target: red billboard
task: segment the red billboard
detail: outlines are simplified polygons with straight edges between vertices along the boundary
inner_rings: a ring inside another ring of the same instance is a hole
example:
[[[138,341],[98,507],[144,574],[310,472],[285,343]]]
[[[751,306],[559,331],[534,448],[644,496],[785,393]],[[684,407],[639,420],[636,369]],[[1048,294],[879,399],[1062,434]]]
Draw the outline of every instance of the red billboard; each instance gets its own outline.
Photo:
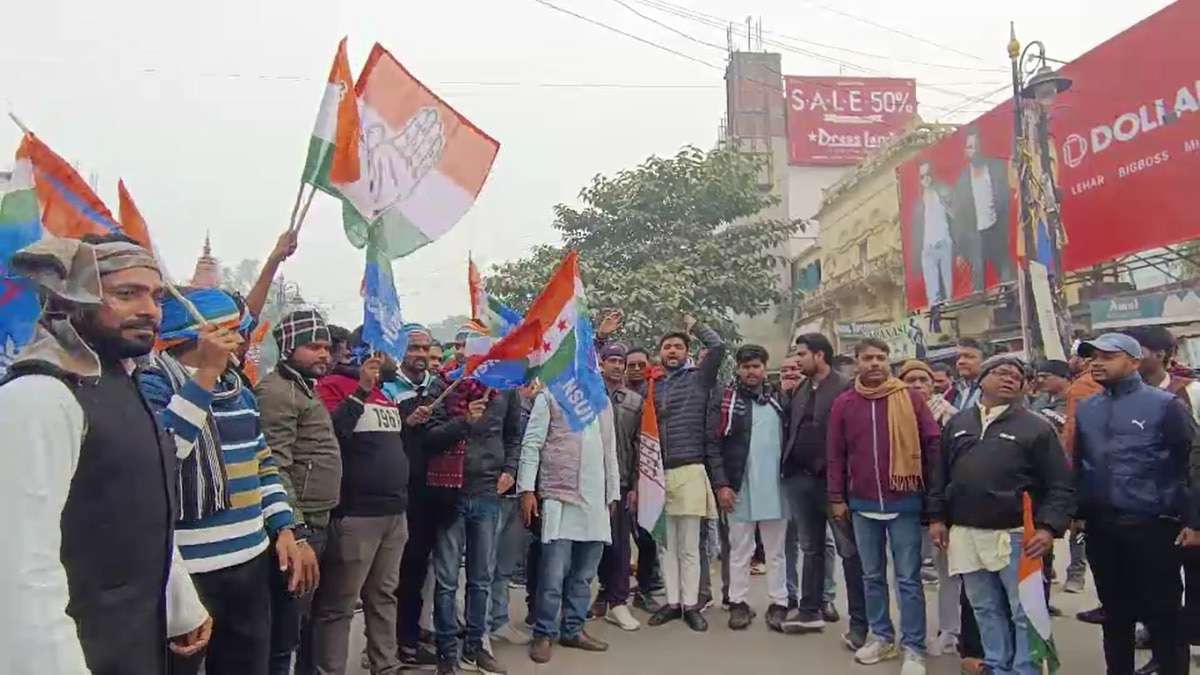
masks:
[[[785,76],[786,106],[786,128],[789,145],[789,162],[795,165],[822,165],[831,166],[856,164],[911,123],[916,111],[916,84],[914,79]]]
[[[1200,172],[1200,68],[1200,53],[1193,48],[1193,26],[1200,25],[1200,1],[1180,0],[1116,36],[1061,69],[1074,83],[1054,103],[1049,113],[1051,173],[1058,188],[1065,238],[1061,253],[1063,269],[1070,272],[1132,253],[1200,237],[1200,220],[1193,202]],[[906,295],[910,310],[962,296],[1013,278],[1017,256],[1017,185],[1011,169],[1013,110],[1007,102],[917,154],[898,168]],[[1035,231],[1035,257],[1046,262],[1052,258],[1041,221]],[[1035,163],[1040,166],[1040,153],[1034,148]]]

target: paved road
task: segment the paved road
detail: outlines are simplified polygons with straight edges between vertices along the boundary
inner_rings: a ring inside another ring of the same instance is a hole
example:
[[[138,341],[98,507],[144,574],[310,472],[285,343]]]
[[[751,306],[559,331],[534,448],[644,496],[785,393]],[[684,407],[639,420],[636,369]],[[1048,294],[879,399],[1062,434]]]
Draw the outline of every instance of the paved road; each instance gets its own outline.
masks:
[[[538,667],[528,659],[526,648],[497,643],[496,655],[512,675],[548,674],[563,675],[717,675],[750,675],[755,672],[778,673],[820,673],[824,675],[899,673],[899,662],[867,667],[854,664],[850,654],[837,638],[846,625],[831,626],[821,635],[787,636],[769,632],[761,619],[765,602],[765,583],[760,577],[752,581],[752,602],[760,615],[748,631],[734,632],[726,626],[727,616],[719,607],[709,610],[710,631],[702,634],[694,633],[680,622],[627,634],[603,621],[589,622],[588,631],[611,644],[609,653],[591,654],[557,648],[551,663]],[[1054,622],[1055,635],[1066,675],[1104,673],[1099,628],[1076,621],[1073,613],[1097,604],[1089,582],[1088,593],[1080,595],[1064,594],[1056,585],[1052,602],[1067,615]],[[958,675],[958,658],[948,656],[930,660],[930,675]],[[356,624],[352,649],[354,675],[368,675],[357,667],[362,648],[361,624]],[[513,617],[524,617],[523,592],[513,592]],[[931,621],[936,619],[936,587],[928,587],[927,596]],[[1065,567],[1068,552],[1060,544],[1058,560]],[[644,622],[645,613],[634,612]],[[1066,574],[1059,569],[1060,579]]]

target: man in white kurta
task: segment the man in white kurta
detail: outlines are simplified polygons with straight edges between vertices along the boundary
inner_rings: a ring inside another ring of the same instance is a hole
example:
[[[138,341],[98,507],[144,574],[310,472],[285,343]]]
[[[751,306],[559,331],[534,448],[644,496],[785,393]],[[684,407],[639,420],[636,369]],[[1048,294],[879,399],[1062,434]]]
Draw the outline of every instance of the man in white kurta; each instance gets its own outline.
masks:
[[[534,402],[523,442],[517,485],[527,524],[540,514],[542,545],[530,656],[536,663],[548,663],[555,639],[563,646],[594,652],[607,651],[608,645],[583,631],[590,599],[590,589],[605,545],[611,543],[610,511],[620,499],[620,486],[611,408],[607,407],[582,431],[573,433],[554,399],[544,392]]]

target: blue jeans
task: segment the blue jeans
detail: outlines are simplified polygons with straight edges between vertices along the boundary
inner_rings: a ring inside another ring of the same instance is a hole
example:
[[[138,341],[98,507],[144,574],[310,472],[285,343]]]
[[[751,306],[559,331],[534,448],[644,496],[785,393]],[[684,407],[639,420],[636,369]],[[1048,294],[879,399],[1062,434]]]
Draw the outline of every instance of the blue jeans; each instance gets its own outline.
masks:
[[[859,554],[862,563],[869,629],[873,635],[890,642],[895,640],[895,628],[890,615],[890,603],[887,585],[887,552],[884,548],[889,546],[896,568],[895,573],[900,614],[901,644],[905,649],[921,654],[925,654],[926,630],[925,596],[920,573],[921,566],[922,528],[918,513],[903,513],[890,520],[875,520],[853,512],[853,526]]]
[[[525,528],[517,497],[501,497],[497,527],[497,541],[490,596],[489,627],[491,631],[497,630],[509,622],[509,604],[510,597],[509,584],[514,572],[525,555]]]
[[[473,654],[481,648],[488,615],[488,602],[496,553],[496,535],[500,512],[500,499],[495,493],[475,496],[464,496],[459,499],[455,518],[438,529],[434,552],[434,567],[436,582],[434,601],[434,622],[438,655],[445,660],[455,658],[457,650],[457,628],[455,598],[457,592],[460,564],[465,546],[466,554],[466,632],[464,653]]]
[[[1018,562],[1020,558],[1023,535],[1014,532],[1011,536],[1012,549],[1008,566],[998,572],[978,571],[962,575],[963,583],[977,622],[984,652],[984,662],[997,675],[1036,675],[1042,671],[1031,663],[1028,636],[1028,621],[1019,599],[1018,586]]]
[[[535,603],[534,635],[554,640],[559,638],[558,621],[560,610],[562,615],[561,636],[565,638],[574,638],[579,636],[583,629],[590,603],[590,586],[595,577],[604,548],[604,542],[577,542],[561,539],[542,544],[538,593]]]

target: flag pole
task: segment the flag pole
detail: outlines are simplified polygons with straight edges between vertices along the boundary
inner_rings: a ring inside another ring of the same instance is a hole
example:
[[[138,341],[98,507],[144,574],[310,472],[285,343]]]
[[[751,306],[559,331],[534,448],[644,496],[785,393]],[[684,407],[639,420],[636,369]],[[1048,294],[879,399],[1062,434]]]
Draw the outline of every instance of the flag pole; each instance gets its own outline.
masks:
[[[303,202],[298,214],[294,213],[293,223],[291,229],[298,234],[308,212],[316,192],[316,188],[312,187]],[[300,190],[303,191],[303,184]],[[300,203],[298,198],[297,204]]]
[[[435,407],[461,382],[466,378],[462,376],[450,383],[447,387],[430,405],[431,408]]]
[[[300,209],[306,183],[302,180],[300,183],[298,191],[295,198],[289,221],[289,230],[294,229],[297,214]]]
[[[165,289],[182,304],[188,313],[196,320],[202,324],[207,321],[191,301],[184,296],[175,286],[172,282],[164,276],[163,280]],[[22,121],[13,111],[9,111],[8,116],[21,131],[25,134],[32,134],[31,130]]]

